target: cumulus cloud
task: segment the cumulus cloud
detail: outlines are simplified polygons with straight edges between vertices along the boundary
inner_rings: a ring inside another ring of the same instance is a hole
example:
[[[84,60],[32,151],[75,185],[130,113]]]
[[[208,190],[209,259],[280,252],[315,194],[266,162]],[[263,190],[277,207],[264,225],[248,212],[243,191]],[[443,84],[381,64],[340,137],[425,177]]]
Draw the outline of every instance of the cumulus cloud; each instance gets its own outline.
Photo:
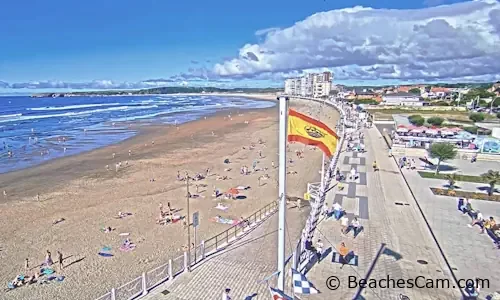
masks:
[[[328,68],[334,71],[336,79],[352,79],[365,80],[394,79],[403,81],[468,80],[498,80],[500,71],[500,2],[493,0],[481,0],[413,10],[376,9],[363,7],[348,8],[317,13],[287,28],[279,29],[275,28],[258,31],[256,34],[263,37],[262,42],[244,45],[239,51],[238,57],[227,59],[215,65],[212,71],[215,76],[234,79],[272,77],[286,77],[290,74],[318,68]]]

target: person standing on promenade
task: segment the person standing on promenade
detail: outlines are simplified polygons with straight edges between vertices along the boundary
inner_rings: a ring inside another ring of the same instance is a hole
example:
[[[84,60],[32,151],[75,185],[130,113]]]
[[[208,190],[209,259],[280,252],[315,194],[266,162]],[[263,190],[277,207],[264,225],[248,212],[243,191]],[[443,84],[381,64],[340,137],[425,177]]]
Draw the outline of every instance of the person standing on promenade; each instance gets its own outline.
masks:
[[[318,239],[317,243],[316,244],[316,250],[318,265],[320,262],[322,257],[323,251],[323,244],[321,240],[322,239]]]
[[[231,298],[229,294],[230,293],[230,289],[228,288],[226,288],[222,295],[222,300],[231,300]]]

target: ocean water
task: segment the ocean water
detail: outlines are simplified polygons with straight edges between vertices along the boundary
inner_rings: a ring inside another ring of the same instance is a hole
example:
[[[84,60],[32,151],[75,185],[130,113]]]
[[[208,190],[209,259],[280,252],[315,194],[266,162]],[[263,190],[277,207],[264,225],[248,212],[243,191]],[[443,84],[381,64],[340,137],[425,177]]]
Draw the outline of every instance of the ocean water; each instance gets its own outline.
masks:
[[[91,97],[45,98],[15,97],[0,97],[0,174],[36,165],[55,158],[69,155],[73,155],[122,141],[135,135],[136,131],[129,129],[128,125],[132,122],[146,126],[152,124],[180,124],[198,119],[224,109],[244,109],[266,108],[274,106],[274,102],[248,99],[243,97],[225,97],[209,95],[190,96],[172,95],[153,96]]]

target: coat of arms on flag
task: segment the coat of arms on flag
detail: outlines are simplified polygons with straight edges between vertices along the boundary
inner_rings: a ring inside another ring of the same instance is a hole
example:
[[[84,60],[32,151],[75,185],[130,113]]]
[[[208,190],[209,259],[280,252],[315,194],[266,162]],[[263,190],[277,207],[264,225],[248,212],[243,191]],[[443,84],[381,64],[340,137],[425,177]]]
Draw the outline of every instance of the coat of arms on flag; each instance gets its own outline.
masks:
[[[299,272],[293,269],[292,270],[292,276],[293,288],[294,294],[316,294],[320,292],[315,288],[311,282],[309,282],[305,276]]]
[[[286,295],[283,291],[269,287],[271,295],[273,300],[292,300],[294,299]]]

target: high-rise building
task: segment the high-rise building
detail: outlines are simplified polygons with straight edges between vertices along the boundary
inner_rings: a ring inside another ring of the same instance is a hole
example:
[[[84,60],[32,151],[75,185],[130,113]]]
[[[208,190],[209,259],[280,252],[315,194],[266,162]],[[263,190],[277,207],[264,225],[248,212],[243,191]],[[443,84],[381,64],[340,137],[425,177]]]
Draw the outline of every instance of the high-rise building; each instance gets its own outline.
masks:
[[[333,77],[331,72],[325,72],[321,73],[308,73],[303,76],[299,78],[291,78],[285,80],[285,94],[290,95],[294,95],[306,97],[313,97],[317,98],[329,95],[331,90],[332,82],[332,77]]]

